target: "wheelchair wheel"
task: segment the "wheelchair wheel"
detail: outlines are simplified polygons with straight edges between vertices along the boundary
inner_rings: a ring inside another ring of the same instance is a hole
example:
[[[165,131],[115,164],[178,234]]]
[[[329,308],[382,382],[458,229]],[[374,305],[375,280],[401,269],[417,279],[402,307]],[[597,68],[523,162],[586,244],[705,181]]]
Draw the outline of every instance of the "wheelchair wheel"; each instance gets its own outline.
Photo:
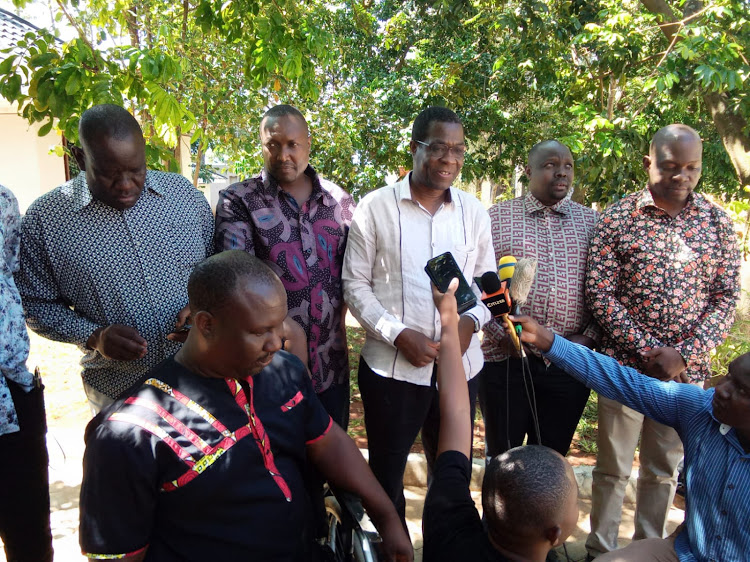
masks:
[[[380,541],[376,531],[364,531],[360,525],[360,521],[371,527],[369,520],[362,521],[366,516],[357,499],[353,506],[351,497],[345,499],[346,508],[342,509],[341,505],[336,497],[330,495],[325,498],[326,513],[328,524],[328,535],[325,543],[332,553],[332,560],[336,562],[379,562],[376,545]]]

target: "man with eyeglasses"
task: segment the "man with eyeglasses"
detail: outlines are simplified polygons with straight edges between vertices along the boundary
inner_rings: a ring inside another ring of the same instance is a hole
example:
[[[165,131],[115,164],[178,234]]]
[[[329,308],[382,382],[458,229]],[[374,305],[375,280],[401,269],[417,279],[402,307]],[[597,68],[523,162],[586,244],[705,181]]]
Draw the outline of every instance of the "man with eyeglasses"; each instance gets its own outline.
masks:
[[[371,468],[405,521],[405,500],[403,494],[403,475],[408,454],[420,430],[428,466],[432,467],[435,459],[439,424],[439,402],[435,382],[435,361],[439,351],[440,319],[433,303],[430,281],[424,269],[428,260],[447,251],[451,252],[467,281],[495,269],[488,213],[476,198],[452,186],[463,165],[466,148],[461,120],[453,111],[442,107],[430,107],[419,113],[413,125],[410,148],[414,169],[400,181],[370,193],[360,202],[353,218],[344,260],[343,278],[345,301],[366,331],[366,341],[361,354],[358,376],[364,409]],[[490,318],[489,311],[480,303],[461,316],[459,327],[463,365],[469,385],[472,418],[483,358],[476,334]],[[473,291],[479,296],[478,286],[472,284]]]
[[[308,368],[311,373],[315,392],[334,421],[346,430],[349,417],[349,365],[344,318],[345,310],[341,285],[341,270],[345,245],[354,206],[352,197],[340,187],[320,177],[309,163],[311,138],[306,120],[300,111],[289,105],[277,105],[266,112],[260,123],[260,136],[265,167],[259,175],[231,186],[220,192],[216,213],[216,251],[242,249],[263,259],[280,278],[286,289],[289,301],[289,315],[304,331],[307,342]]]

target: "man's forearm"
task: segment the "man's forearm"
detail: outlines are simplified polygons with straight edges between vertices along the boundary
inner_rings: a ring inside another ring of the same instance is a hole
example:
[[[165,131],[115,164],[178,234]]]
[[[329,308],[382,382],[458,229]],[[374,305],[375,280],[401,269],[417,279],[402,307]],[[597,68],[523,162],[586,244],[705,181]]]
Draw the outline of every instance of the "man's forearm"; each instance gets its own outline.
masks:
[[[564,371],[601,395],[621,403],[663,424],[678,428],[680,409],[693,404],[687,400],[695,399],[700,404],[701,398],[690,393],[703,393],[700,389],[691,386],[662,382],[646,376],[631,368],[620,365],[615,359],[595,352],[584,347],[572,344],[561,337],[555,336],[551,348],[544,355]]]
[[[439,403],[441,412],[437,455],[450,450],[455,450],[464,454],[467,458],[471,458],[471,419],[469,395],[461,355],[461,349],[457,327],[454,323],[453,325],[443,326],[441,332],[439,359],[437,367],[437,380],[439,392]]]
[[[318,469],[331,484],[360,497],[364,506],[373,522],[379,528],[389,519],[398,516],[392,503],[378,482],[361,453],[354,443],[338,425],[333,424],[327,434],[321,439],[308,447],[309,456]]]
[[[103,327],[81,315],[62,303],[36,302],[32,298],[24,297],[23,301],[27,324],[31,330],[45,338],[56,341],[74,344],[80,347],[85,348],[89,339],[96,330]]]

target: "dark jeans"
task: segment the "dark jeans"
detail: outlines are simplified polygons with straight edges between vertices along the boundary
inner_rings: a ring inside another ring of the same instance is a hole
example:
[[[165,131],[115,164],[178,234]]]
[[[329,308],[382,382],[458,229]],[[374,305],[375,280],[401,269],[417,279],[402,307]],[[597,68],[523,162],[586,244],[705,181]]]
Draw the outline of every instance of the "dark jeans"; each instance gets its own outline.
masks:
[[[380,376],[371,370],[364,359],[360,358],[358,376],[363,405],[369,452],[369,464],[374,474],[392,501],[405,526],[405,499],[403,493],[403,477],[409,451],[420,431],[430,475],[436,458],[440,418],[438,393],[435,386],[435,371],[431,386],[423,386]],[[472,433],[479,376],[468,382],[471,407]]]
[[[21,430],[15,433],[0,435],[0,449],[3,459],[0,465],[0,537],[3,541],[8,562],[45,562],[53,560],[52,539],[50,527],[50,507],[48,473],[48,459],[45,436],[46,432],[46,418],[42,388],[36,388],[27,394],[15,382],[7,381],[18,417]]]
[[[532,381],[526,376],[527,383],[525,387],[521,359],[513,358],[500,362],[487,362],[480,374],[479,399],[485,423],[486,452],[488,457],[493,457],[511,448],[522,445],[526,436],[528,444],[538,444],[527,389],[530,396],[532,382],[535,397],[542,445],[552,448],[561,454],[566,455],[578,423],[589,396],[589,389],[554,365],[547,367],[541,358],[529,354],[528,358]]]

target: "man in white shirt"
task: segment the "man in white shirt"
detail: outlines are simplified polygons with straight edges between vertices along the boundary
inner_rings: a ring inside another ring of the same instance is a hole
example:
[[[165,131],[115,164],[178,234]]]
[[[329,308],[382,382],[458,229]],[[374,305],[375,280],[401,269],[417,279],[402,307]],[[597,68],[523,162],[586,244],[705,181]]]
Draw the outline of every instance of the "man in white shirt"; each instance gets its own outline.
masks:
[[[344,299],[366,332],[366,341],[361,354],[358,377],[364,409],[371,468],[404,520],[403,473],[409,451],[420,430],[428,466],[432,467],[435,458],[439,421],[438,395],[435,386],[435,361],[439,349],[440,327],[439,316],[433,305],[430,281],[424,269],[428,260],[450,250],[468,282],[496,268],[487,211],[476,198],[451,186],[461,170],[466,149],[461,121],[455,113],[443,107],[430,107],[421,112],[414,121],[410,148],[414,170],[397,183],[378,189],[362,199],[353,216],[343,267]],[[483,357],[476,334],[490,318],[490,312],[480,302],[460,318],[459,329],[464,367],[469,384],[472,418],[478,384],[476,377],[483,365]],[[471,285],[478,298],[480,293],[475,283]]]

